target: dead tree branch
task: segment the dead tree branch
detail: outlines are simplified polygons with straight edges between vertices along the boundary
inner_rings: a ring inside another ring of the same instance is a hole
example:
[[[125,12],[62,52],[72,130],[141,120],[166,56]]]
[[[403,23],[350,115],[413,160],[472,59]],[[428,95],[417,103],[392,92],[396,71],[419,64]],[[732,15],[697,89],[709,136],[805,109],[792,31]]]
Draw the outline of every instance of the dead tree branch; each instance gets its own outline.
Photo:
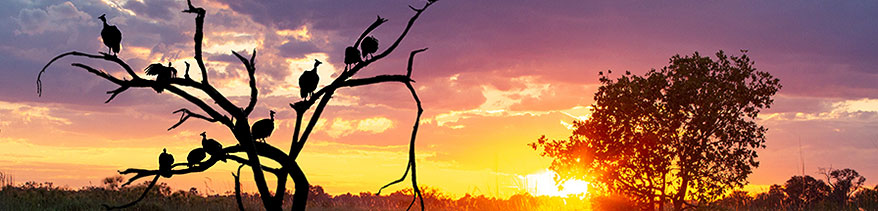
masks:
[[[420,200],[421,210],[425,210],[423,198],[421,192],[417,183],[416,165],[415,150],[415,144],[417,133],[419,127],[419,123],[423,110],[420,100],[411,82],[405,82],[406,86],[410,91],[414,100],[415,100],[418,108],[416,119],[413,128],[410,143],[409,159],[409,163],[412,174],[412,181],[413,189],[417,197]],[[407,210],[411,209],[411,204]],[[414,56],[415,52],[411,55]]]
[[[151,189],[153,187],[154,187],[157,182],[159,178],[159,177],[158,173],[154,178],[148,185],[145,189],[143,193],[135,200],[126,204],[118,206],[110,206],[106,204],[102,204],[103,207],[108,210],[118,209],[122,209],[127,208],[136,204],[144,199]]]
[[[157,83],[156,81],[144,79],[139,77],[132,71],[128,74],[134,78],[130,80],[117,78],[105,72],[80,63],[73,63],[72,66],[79,67],[87,71],[116,84],[121,87],[114,90],[108,91],[107,94],[112,94],[105,103],[107,103],[113,99],[119,94],[127,90],[132,87],[162,87],[174,94],[183,98],[199,107],[213,119],[231,127],[232,123],[231,119],[219,113],[200,99],[172,85],[179,85],[192,87],[198,89],[203,88],[198,83],[193,81],[179,78],[172,78],[168,84]],[[72,51],[58,56],[47,64],[41,71],[37,80],[39,95],[42,91],[41,86],[41,77],[49,65],[56,60],[67,55],[82,56],[92,58],[100,58],[107,59],[116,63],[123,67],[126,71],[131,69],[125,62],[115,57],[102,53],[103,56]]]
[[[235,184],[235,195],[237,204],[240,211],[245,211],[241,195],[241,190],[240,175],[241,168],[245,165],[243,164],[242,164],[238,167],[237,172],[237,176],[235,173],[231,173],[234,178]]]
[[[204,34],[203,30],[206,11],[202,8],[192,5],[191,0],[187,0],[187,8],[181,12],[195,14],[194,57],[203,77],[199,81],[193,80],[189,74],[190,65],[185,61],[186,69],[182,78],[178,78],[174,69],[171,78],[161,82],[140,77],[128,64],[116,56],[103,53],[91,54],[74,51],[61,54],[50,60],[40,71],[37,78],[37,94],[42,95],[42,76],[49,66],[59,59],[70,56],[109,61],[120,66],[131,78],[119,78],[103,71],[81,63],[73,63],[72,65],[120,86],[105,93],[111,96],[104,103],[112,101],[115,97],[131,88],[150,88],[167,91],[197,106],[202,111],[194,111],[184,108],[174,111],[173,114],[180,113],[180,119],[167,130],[175,129],[191,118],[220,123],[231,131],[238,143],[222,149],[221,155],[212,154],[208,160],[194,164],[188,163],[177,163],[162,167],[162,173],[157,169],[145,169],[131,168],[118,172],[122,174],[135,174],[122,186],[126,186],[141,178],[155,177],[143,194],[136,201],[117,207],[104,206],[108,209],[129,207],[142,200],[163,174],[178,175],[202,172],[212,167],[219,161],[231,160],[240,163],[237,174],[232,173],[236,183],[236,192],[239,208],[243,210],[243,205],[240,194],[240,170],[245,164],[253,169],[255,183],[266,209],[271,210],[280,210],[286,187],[287,176],[291,177],[295,184],[292,210],[305,210],[310,185],[303,171],[296,161],[321,115],[337,89],[344,87],[354,87],[389,82],[397,82],[404,83],[410,91],[417,105],[418,110],[410,141],[409,160],[402,178],[381,188],[403,181],[411,170],[413,188],[415,193],[410,209],[416,199],[421,199],[421,209],[424,210],[424,203],[416,180],[415,143],[419,123],[423,110],[411,78],[414,55],[427,49],[414,50],[410,56],[406,75],[381,75],[365,78],[352,78],[358,71],[390,54],[406,36],[419,16],[435,1],[431,0],[421,9],[411,8],[416,12],[409,20],[401,34],[383,52],[357,64],[337,77],[328,85],[315,92],[309,98],[289,104],[297,113],[290,151],[286,153],[273,146],[253,140],[249,118],[257,103],[259,93],[256,85],[255,64],[256,50],[254,49],[249,59],[233,51],[245,67],[249,76],[250,100],[244,108],[236,105],[209,83],[209,76],[202,53]],[[363,39],[388,19],[379,17],[359,36],[354,45],[358,46]],[[275,174],[279,180],[273,197],[265,180],[265,172]],[[272,168],[261,164],[260,157],[267,158],[281,164],[281,168]],[[317,105],[303,131],[302,126],[304,115],[316,103]],[[204,92],[210,99],[201,99],[183,89]],[[247,157],[231,154],[233,153],[245,153]],[[208,105],[207,100],[213,101],[214,105]]]
[[[411,167],[413,181],[416,197],[421,198],[421,208],[424,209],[423,202],[419,188],[417,185],[414,168],[414,142],[420,117],[422,113],[422,108],[415,92],[411,85],[412,81],[410,77],[411,73],[411,57],[406,75],[384,75],[361,79],[349,79],[361,69],[376,61],[380,60],[390,54],[400,43],[410,30],[414,23],[423,12],[427,8],[436,1],[429,1],[422,9],[414,9],[415,13],[410,19],[403,31],[392,44],[381,53],[365,61],[358,63],[348,71],[344,72],[329,85],[320,89],[309,98],[290,105],[297,111],[296,129],[291,146],[288,165],[292,167],[297,167],[294,161],[304,147],[312,131],[329,100],[338,88],[343,87],[353,87],[385,82],[397,81],[405,83],[410,89],[418,105],[419,110],[413,132],[410,149],[410,160],[406,168]],[[290,174],[297,187],[297,193],[294,197],[294,205],[293,210],[297,210],[304,209],[304,203],[308,196],[299,196],[298,188],[302,183],[307,184],[307,179],[303,173],[299,175]],[[304,113],[317,99],[321,99],[314,111],[307,125],[299,137],[298,129],[301,124],[301,118]],[[354,46],[358,45],[362,38],[387,20],[379,17],[358,39]],[[411,53],[412,58],[417,53],[427,49],[420,49]],[[303,203],[296,203],[300,201]]]
[[[244,211],[244,202],[241,198],[241,170],[244,166],[244,164],[241,164],[238,168],[238,174],[232,173],[232,177],[236,178],[235,179],[235,199],[238,203],[238,210]]]
[[[255,65],[254,60],[256,56],[256,52],[254,48],[250,59],[249,61],[239,54],[233,50],[232,52],[244,65],[248,73],[249,79],[249,84],[251,91],[251,95],[250,100],[248,106],[244,110],[244,114],[249,116],[256,104],[258,94],[258,90],[256,86],[255,71]]]
[[[248,166],[260,165],[250,160],[233,155],[229,155],[232,153],[236,153],[245,152],[243,148],[239,145],[233,145],[223,149],[223,154],[229,154],[223,157],[213,157],[192,167],[189,167],[186,162],[176,163],[172,165],[171,175],[179,175],[197,172],[202,172],[208,169],[224,158],[232,160]],[[255,145],[260,153],[259,156],[265,157],[282,164],[287,158],[286,154],[279,149],[265,143],[257,142]],[[159,169],[146,169],[130,168],[123,171],[119,171],[120,174],[135,174],[135,176],[131,177],[127,182],[121,185],[124,187],[141,178],[160,174]],[[262,169],[274,174],[286,174],[288,173],[277,168],[273,168],[265,166],[261,166]],[[172,169],[175,167],[187,167],[182,169]]]
[[[100,59],[116,63],[122,67],[127,72],[136,80],[141,78],[131,69],[131,67],[117,57],[104,53],[99,53],[102,55],[90,54],[75,51],[64,53],[57,56],[50,60],[41,70],[38,75],[37,80],[37,92],[40,97],[42,93],[42,82],[41,78],[43,74],[49,66],[57,60],[67,56],[80,56],[89,58]],[[108,80],[117,79],[101,71],[97,71],[103,73],[101,74],[94,72],[95,74],[104,78]]]
[[[194,39],[195,43],[194,49],[195,53],[194,57],[202,73],[202,83],[206,85],[209,84],[207,71],[203,60],[202,53],[203,27],[204,19],[206,12],[203,8],[192,6],[191,0],[187,0],[188,9],[181,12],[188,13],[196,13],[196,31],[194,35]]]
[[[185,108],[183,108],[173,112],[174,113],[182,113],[179,121],[168,129],[169,131],[175,128],[185,122],[188,118],[193,117],[195,118],[202,119],[209,122],[217,122],[218,120],[201,115],[193,112]]]
[[[371,24],[359,37],[353,46],[354,47],[358,47],[361,42],[369,33],[382,24],[388,21],[387,19],[382,18],[379,16],[378,15],[376,21]]]

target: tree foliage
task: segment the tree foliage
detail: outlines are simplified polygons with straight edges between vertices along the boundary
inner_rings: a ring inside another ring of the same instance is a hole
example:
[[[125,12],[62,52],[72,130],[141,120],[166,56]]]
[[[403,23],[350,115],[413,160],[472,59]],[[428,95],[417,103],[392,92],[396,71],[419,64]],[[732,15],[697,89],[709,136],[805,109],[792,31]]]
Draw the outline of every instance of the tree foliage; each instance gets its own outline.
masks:
[[[720,50],[714,60],[696,53],[690,56],[673,55],[668,66],[658,70],[653,69],[642,76],[633,75],[629,72],[614,80],[608,75],[600,74],[601,85],[595,95],[591,116],[586,120],[574,122],[575,130],[567,140],[552,140],[542,137],[530,145],[542,155],[554,159],[550,168],[560,174],[559,180],[577,178],[595,182],[599,188],[629,196],[645,207],[651,209],[663,209],[664,202],[673,202],[676,209],[681,209],[685,206],[716,199],[732,188],[743,186],[752,169],[758,166],[756,149],[764,146],[766,129],[755,122],[760,110],[769,107],[773,101],[772,96],[781,88],[780,81],[767,72],[756,71],[745,50],[741,56],[728,56]]]
[[[830,192],[830,188],[824,181],[815,179],[815,178],[805,175],[807,176],[792,176],[784,185],[783,191],[786,194],[785,205],[790,208],[800,209],[799,210],[812,207],[817,203],[823,201]]]
[[[862,176],[855,170],[847,168],[843,169],[821,168],[820,172],[825,175],[831,189],[829,192],[829,199],[834,203],[838,205],[845,205],[850,199],[854,197],[854,193],[864,184],[866,178]]]
[[[722,199],[713,203],[707,208],[713,210],[723,209],[738,210],[878,210],[878,185],[874,188],[855,186],[845,190],[845,184],[865,183],[865,178],[860,176],[852,169],[841,169],[821,168],[820,173],[827,176],[828,182],[806,175],[804,176],[796,175],[787,180],[783,185],[772,185],[767,192],[759,193],[752,197],[741,191],[736,191]],[[845,194],[850,197],[840,199]]]

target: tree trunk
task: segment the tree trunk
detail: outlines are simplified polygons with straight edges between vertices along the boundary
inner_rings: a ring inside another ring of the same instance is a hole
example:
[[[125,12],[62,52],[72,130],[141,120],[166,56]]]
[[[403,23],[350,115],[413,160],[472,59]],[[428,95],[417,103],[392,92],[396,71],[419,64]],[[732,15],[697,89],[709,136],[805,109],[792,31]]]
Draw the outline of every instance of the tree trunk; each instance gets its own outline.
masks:
[[[687,188],[688,190],[688,185],[690,178],[688,175],[687,176],[684,169],[680,174],[683,180],[682,179],[681,185],[678,191],[676,196],[674,198],[674,210],[675,210],[679,211],[683,209]]]
[[[658,203],[659,203],[658,205],[658,209],[659,211],[663,211],[664,209],[664,207],[665,197],[663,193],[661,197],[660,195],[660,199]]]
[[[267,210],[281,210],[281,204],[275,203],[270,193],[265,179],[265,175],[261,167],[261,164],[252,139],[248,122],[244,118],[239,118],[234,127],[234,134],[239,143],[247,154],[248,158],[252,163],[251,167],[254,175],[254,180],[264,205]]]
[[[292,206],[291,210],[296,211],[302,211],[306,209],[308,194],[309,196],[310,185],[304,173],[297,163],[293,162],[289,172],[295,184],[295,191],[293,195],[293,199]]]

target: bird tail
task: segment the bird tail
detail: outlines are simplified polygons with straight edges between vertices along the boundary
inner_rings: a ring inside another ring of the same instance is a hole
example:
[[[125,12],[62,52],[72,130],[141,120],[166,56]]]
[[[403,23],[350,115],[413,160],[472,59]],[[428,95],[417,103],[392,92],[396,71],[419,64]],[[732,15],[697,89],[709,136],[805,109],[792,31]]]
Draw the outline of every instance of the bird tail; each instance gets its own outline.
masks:
[[[156,63],[148,66],[147,67],[145,70],[146,75],[158,75],[159,73],[159,69],[161,69],[163,65]]]

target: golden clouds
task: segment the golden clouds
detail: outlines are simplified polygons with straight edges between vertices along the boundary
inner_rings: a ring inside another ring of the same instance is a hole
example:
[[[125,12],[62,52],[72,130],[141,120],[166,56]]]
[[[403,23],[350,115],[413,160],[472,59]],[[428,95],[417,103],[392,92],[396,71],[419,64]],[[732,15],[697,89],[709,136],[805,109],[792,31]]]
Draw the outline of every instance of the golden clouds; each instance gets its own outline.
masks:
[[[330,137],[337,138],[347,136],[352,134],[355,132],[363,132],[375,134],[383,132],[394,127],[394,122],[386,117],[374,117],[358,120],[346,120],[338,117],[333,119],[326,132]]]
[[[311,38],[311,34],[309,33],[308,26],[306,25],[302,25],[299,29],[293,30],[286,29],[284,30],[279,30],[275,32],[277,35],[287,37],[292,37],[297,40],[302,41],[309,41]],[[285,44],[289,41],[285,41],[281,43],[281,45]]]
[[[49,113],[51,108],[42,106],[33,106],[25,104],[0,101],[0,114],[3,114],[3,119],[0,119],[0,126],[8,126],[12,124],[13,120],[17,120],[26,123],[37,121],[45,121],[52,124],[66,125],[70,125],[71,121],[65,118],[51,116]]]

